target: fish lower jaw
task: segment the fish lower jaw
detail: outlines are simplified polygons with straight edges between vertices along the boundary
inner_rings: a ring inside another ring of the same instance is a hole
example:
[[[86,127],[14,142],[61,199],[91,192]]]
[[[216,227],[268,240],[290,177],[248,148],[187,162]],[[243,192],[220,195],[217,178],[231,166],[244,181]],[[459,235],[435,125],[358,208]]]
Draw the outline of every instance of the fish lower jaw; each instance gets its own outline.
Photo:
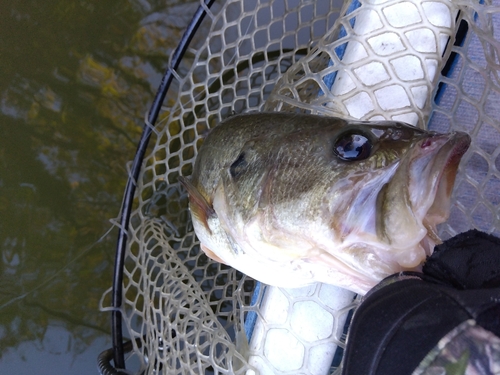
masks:
[[[327,252],[319,250],[310,252],[307,256],[286,256],[281,250],[279,255],[274,253],[276,259],[265,257],[254,249],[242,244],[242,250],[236,255],[228,243],[223,243],[216,237],[205,234],[199,237],[202,245],[201,247],[207,256],[216,261],[227,264],[254,279],[268,285],[287,288],[296,288],[303,287],[320,282],[348,289],[359,294],[365,294],[379,282],[386,277],[398,272],[409,270],[418,270],[428,250],[434,244],[428,238],[424,239],[412,249],[398,251],[399,256],[387,249],[380,251],[386,255],[380,257],[370,253],[360,254],[353,263],[352,254],[346,254],[347,258],[343,260]],[[260,250],[266,249],[265,253],[277,249],[271,249],[269,244],[259,246]],[[425,254],[418,258],[418,254]],[[343,252],[342,248],[337,251]],[[408,257],[411,252],[413,256]]]
[[[420,245],[425,252],[426,258],[430,256],[431,256],[434,251],[434,247],[442,243],[442,240],[438,237],[434,235],[435,233],[433,235],[429,235],[424,238],[420,243]],[[425,258],[421,263],[422,265],[425,261]]]
[[[389,247],[384,250],[379,260],[382,263],[386,264],[390,269],[386,276],[404,271],[421,271],[423,265],[425,261],[433,252],[435,245],[441,243],[441,242],[433,230],[432,234],[427,234],[418,242],[413,245],[403,248],[394,249]]]
[[[319,282],[329,284],[350,290],[359,294],[364,294],[379,282],[379,278],[372,279],[364,274],[353,272],[352,268],[347,274],[337,269],[324,267],[317,267],[319,266],[300,259],[284,263],[282,262],[268,262],[248,257],[243,256],[231,266],[235,268],[254,279],[271,286],[287,288],[298,288],[307,286]]]
[[[274,254],[279,260],[271,259],[242,244],[243,250],[236,255],[227,244],[219,243],[214,237],[204,236],[200,238],[201,248],[210,259],[227,264],[250,277],[263,283],[271,286],[287,288],[301,288],[319,282],[329,284],[348,289],[359,294],[364,294],[389,274],[374,272],[359,271],[329,254],[322,251],[313,252],[321,256],[309,258],[305,257],[288,257],[280,250],[281,256]],[[268,245],[263,245],[261,249],[270,250]]]
[[[246,241],[237,243],[237,252],[234,241],[230,241],[230,236],[221,226],[218,220],[214,219],[209,221],[211,231],[195,220],[193,224],[198,237],[202,245],[202,249],[208,257],[218,262],[227,264],[245,274],[265,284],[278,287],[295,288],[307,286],[317,282],[325,283],[348,289],[359,294],[364,294],[384,278],[392,274],[407,270],[418,270],[420,265],[431,252],[434,246],[433,239],[427,236],[409,248],[396,250],[389,245],[381,247],[372,241],[368,244],[359,246],[354,243],[347,248],[339,243],[332,245],[318,245],[306,250],[305,244],[296,247],[285,249],[262,241],[259,236],[255,237],[246,233]],[[326,248],[337,250],[333,251],[323,250]]]

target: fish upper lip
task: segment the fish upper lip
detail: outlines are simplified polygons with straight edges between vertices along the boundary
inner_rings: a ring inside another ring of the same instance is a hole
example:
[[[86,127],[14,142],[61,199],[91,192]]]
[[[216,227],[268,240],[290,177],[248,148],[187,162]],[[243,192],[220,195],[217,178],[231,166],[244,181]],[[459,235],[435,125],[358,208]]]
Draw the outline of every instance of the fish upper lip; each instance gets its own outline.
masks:
[[[461,132],[454,132],[446,134],[439,134],[428,137],[421,141],[420,148],[426,148],[422,147],[434,139],[443,139],[444,142],[440,145],[438,145],[438,149],[432,159],[431,174],[439,170],[438,185],[441,181],[444,174],[449,167],[457,168],[462,157],[468,149],[471,142],[471,138],[467,133]]]
[[[434,133],[429,135],[420,140],[413,157],[412,164],[422,160],[428,157],[430,166],[428,173],[432,174],[440,172],[438,180],[440,180],[445,170],[452,165],[458,165],[462,157],[468,149],[471,142],[471,138],[467,133],[461,132],[453,132],[445,134]]]
[[[432,199],[425,210],[420,212],[421,218],[428,231],[428,235],[432,240],[440,242],[440,240],[436,233],[436,226],[444,221],[448,218],[450,209],[450,201],[453,188],[459,163],[462,157],[468,149],[471,142],[471,138],[467,133],[461,132],[451,132],[453,133],[443,134],[433,133],[421,140],[416,152],[418,156],[415,159],[414,163],[419,159],[423,160],[430,156],[428,168],[426,172],[427,176],[413,176],[413,178],[424,180],[429,180],[422,182],[427,185],[418,184],[417,189],[431,193],[430,198]],[[418,205],[426,199],[421,197],[420,202],[411,200],[415,210],[421,209]]]

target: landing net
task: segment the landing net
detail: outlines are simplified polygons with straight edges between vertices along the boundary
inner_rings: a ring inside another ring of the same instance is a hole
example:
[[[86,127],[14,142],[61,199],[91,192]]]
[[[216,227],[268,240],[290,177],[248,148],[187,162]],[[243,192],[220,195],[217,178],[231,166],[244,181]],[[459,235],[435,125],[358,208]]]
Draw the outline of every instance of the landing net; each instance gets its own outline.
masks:
[[[341,48],[344,35],[352,37],[354,21],[365,12],[376,12],[381,26],[370,31],[373,35],[368,41],[360,42],[370,59],[373,46],[388,27],[406,28],[398,42],[401,48],[386,51],[378,69],[390,77],[397,75],[396,65],[404,62],[404,50],[413,49],[411,33],[423,23],[434,27],[432,14],[423,7],[418,9],[420,15],[409,26],[387,25],[401,1],[385,1],[374,10],[373,1],[360,1],[360,6],[344,24],[334,23],[348,7],[339,1],[239,1],[229,0],[213,4],[178,69],[158,123],[155,128],[137,183],[137,190],[128,233],[127,251],[125,257],[122,312],[127,336],[133,339],[132,362],[139,363],[139,372],[150,374],[249,374],[253,371],[246,361],[250,354],[265,357],[270,353],[264,346],[249,352],[243,328],[250,311],[259,316],[264,287],[254,295],[255,281],[231,268],[208,259],[201,250],[190,220],[187,195],[179,183],[178,176],[190,176],[197,153],[207,132],[230,114],[266,110],[287,110],[327,114],[332,109],[348,114],[348,107],[336,108],[326,93],[325,77],[343,67],[332,52],[331,44]],[[500,180],[500,117],[499,43],[500,7],[489,2],[453,1],[459,9],[457,25],[462,22],[461,33],[454,46],[446,52],[445,61],[452,61],[430,86],[425,77],[396,77],[405,82],[402,90],[410,94],[424,85],[437,99],[417,106],[417,121],[422,127],[430,118],[430,129],[446,132],[454,130],[467,131],[472,137],[472,145],[462,162],[456,182],[450,220],[438,229],[444,239],[471,228],[499,234]],[[379,116],[394,118],[408,114],[404,109],[388,114],[376,91],[380,82],[367,85],[365,76],[354,70],[350,76],[352,89],[337,94],[346,102],[361,92],[375,99],[376,107],[358,117],[373,120]],[[296,337],[305,358],[316,349],[317,342],[306,337]],[[330,311],[334,325],[353,305],[346,305],[344,309]],[[279,78],[302,57],[302,62],[294,67],[270,96]],[[451,38],[450,43],[455,43],[455,35],[429,33],[429,38]],[[333,340],[342,346],[346,338],[340,334]],[[291,316],[296,305],[290,303],[288,312]],[[275,373],[298,373],[292,369]]]

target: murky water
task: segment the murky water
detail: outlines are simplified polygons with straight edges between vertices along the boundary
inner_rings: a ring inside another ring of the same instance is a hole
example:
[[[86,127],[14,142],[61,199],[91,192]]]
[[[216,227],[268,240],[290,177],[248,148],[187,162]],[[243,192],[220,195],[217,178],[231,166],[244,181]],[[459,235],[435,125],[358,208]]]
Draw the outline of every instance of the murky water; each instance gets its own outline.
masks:
[[[196,2],[132,0],[109,2],[90,0],[71,2],[60,0],[16,0],[2,3],[0,15],[0,246],[0,374],[97,374],[96,356],[110,345],[110,315],[97,310],[101,294],[111,285],[116,235],[109,220],[117,217],[127,176],[126,163],[133,157],[144,119],[171,52],[196,8]]]

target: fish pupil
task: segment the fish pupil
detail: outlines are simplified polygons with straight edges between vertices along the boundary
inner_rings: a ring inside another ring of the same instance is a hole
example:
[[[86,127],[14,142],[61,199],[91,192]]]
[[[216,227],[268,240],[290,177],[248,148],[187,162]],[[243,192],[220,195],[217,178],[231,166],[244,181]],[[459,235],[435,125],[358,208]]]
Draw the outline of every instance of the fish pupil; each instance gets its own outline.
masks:
[[[340,136],[336,141],[334,147],[335,152],[338,157],[344,160],[350,161],[361,160],[365,159],[369,157],[371,153],[372,145],[368,138],[360,134],[350,133]]]
[[[244,170],[247,166],[248,164],[245,159],[245,153],[241,153],[238,157],[232,164],[229,169],[230,174],[232,178],[237,178]]]

